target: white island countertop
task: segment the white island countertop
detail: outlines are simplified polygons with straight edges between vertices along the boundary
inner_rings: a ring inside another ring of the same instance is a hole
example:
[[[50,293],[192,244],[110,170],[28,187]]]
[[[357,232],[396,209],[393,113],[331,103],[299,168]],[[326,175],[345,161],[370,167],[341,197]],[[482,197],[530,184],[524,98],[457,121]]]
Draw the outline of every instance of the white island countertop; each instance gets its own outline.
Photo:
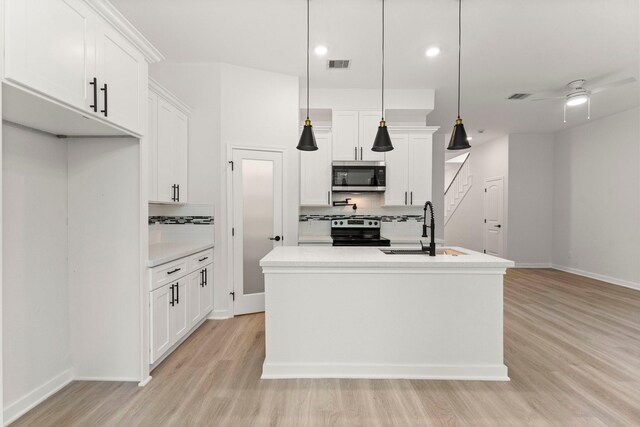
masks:
[[[214,247],[214,242],[164,242],[149,245],[149,260],[147,264],[148,267],[155,267],[159,265],[203,251]]]
[[[401,267],[444,268],[503,268],[514,267],[514,262],[504,259],[458,247],[446,248],[464,253],[464,255],[437,255],[433,257],[426,255],[389,255],[382,252],[379,248],[365,247],[334,247],[306,246],[284,246],[275,248],[260,261],[261,267],[315,267],[338,268],[355,268],[359,267],[376,268]]]

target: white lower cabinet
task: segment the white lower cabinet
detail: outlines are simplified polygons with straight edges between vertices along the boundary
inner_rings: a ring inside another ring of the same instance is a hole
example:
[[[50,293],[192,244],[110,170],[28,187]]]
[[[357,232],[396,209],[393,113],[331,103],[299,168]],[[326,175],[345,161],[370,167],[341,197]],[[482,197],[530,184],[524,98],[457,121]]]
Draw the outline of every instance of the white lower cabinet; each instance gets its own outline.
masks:
[[[150,309],[150,363],[154,363],[164,357],[171,348],[194,329],[213,309],[212,285],[213,281],[213,264],[201,266],[195,265],[190,262],[190,258],[202,259],[206,257],[210,260],[212,256],[212,249],[191,256],[176,260],[164,265],[153,268],[151,276]],[[172,278],[172,282],[168,283],[164,280],[166,275],[171,273],[179,275]],[[190,268],[184,268],[188,264]]]

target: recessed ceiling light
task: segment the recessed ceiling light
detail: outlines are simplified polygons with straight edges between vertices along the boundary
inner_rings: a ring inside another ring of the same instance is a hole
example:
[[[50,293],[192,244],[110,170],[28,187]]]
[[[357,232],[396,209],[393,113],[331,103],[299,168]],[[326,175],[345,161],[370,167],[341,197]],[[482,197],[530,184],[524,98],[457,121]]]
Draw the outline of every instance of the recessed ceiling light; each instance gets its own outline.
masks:
[[[314,51],[317,55],[321,56],[325,55],[328,51],[328,49],[327,47],[322,45],[319,45],[315,47]]]
[[[426,56],[430,57],[434,57],[440,54],[440,48],[436,46],[433,47],[431,47],[426,50]]]

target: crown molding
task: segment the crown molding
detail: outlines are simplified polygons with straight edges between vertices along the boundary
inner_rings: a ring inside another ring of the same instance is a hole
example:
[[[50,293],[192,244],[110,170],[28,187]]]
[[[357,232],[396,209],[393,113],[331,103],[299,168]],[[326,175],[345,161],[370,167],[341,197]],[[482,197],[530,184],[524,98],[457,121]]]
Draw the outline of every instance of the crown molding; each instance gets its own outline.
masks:
[[[167,89],[155,80],[149,76],[149,89],[157,94],[161,96],[188,115],[191,114],[191,109],[183,102]]]

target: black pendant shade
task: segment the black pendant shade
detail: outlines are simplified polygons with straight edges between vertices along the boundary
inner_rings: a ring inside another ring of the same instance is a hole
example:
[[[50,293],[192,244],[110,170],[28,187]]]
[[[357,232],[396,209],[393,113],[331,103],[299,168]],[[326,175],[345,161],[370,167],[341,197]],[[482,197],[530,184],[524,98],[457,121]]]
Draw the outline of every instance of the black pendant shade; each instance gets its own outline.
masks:
[[[310,120],[306,120],[303,129],[299,142],[296,148],[302,151],[314,151],[318,149],[312,127]]]
[[[447,150],[461,150],[471,148],[471,147],[468,141],[466,132],[463,125],[462,120],[458,117],[454,126],[453,131]]]
[[[385,121],[381,121],[373,144],[372,151],[377,152],[385,152],[393,150],[393,146]]]

